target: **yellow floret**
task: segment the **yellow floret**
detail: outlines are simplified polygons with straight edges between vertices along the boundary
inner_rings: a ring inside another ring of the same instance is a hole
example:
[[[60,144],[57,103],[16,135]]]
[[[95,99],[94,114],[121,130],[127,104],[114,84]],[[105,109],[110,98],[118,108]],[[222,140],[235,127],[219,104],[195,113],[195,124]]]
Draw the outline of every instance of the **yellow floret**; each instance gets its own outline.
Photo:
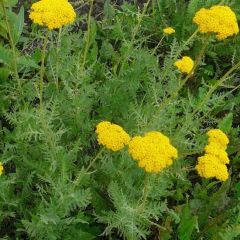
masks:
[[[153,131],[155,132],[150,132],[146,133],[144,137],[139,136],[133,137],[129,144],[129,153],[134,160],[138,161],[138,166],[145,169],[146,172],[153,173],[157,173],[168,166],[172,164],[174,159],[178,157],[177,149],[172,146],[170,142],[168,137],[159,132]]]
[[[190,58],[191,57],[185,56],[181,59],[176,61],[174,65],[183,73],[189,74],[192,70],[194,66],[194,61]]]
[[[107,121],[103,121],[98,124],[96,128],[96,132],[98,135],[97,139],[99,144],[104,146],[107,148],[112,150],[113,151],[118,151],[125,147],[124,146],[128,144],[130,140],[130,136],[123,130],[123,128],[118,125],[114,124],[111,123]]]
[[[76,14],[71,4],[66,0],[41,0],[31,5],[31,12],[29,16],[29,17],[33,22],[42,26],[45,26],[52,30],[52,29],[56,29],[60,28],[65,25],[72,24],[76,18]]]
[[[222,147],[225,151],[229,142],[229,140],[226,134],[219,129],[212,129],[207,132],[208,138],[209,136],[208,141],[210,142],[214,142],[222,146]]]
[[[175,33],[175,29],[174,29],[171,27],[166,27],[168,28],[164,28],[163,31],[165,34],[169,35]]]
[[[4,170],[3,164],[0,162],[0,176],[1,176]]]
[[[230,36],[235,35],[239,32],[239,29],[236,16],[234,12],[232,11],[230,7],[226,6],[221,6],[217,5],[219,6],[214,6],[209,9],[202,8],[196,13],[194,19],[193,17],[193,22],[197,24],[201,33],[216,33],[216,36],[218,40],[222,40]]]

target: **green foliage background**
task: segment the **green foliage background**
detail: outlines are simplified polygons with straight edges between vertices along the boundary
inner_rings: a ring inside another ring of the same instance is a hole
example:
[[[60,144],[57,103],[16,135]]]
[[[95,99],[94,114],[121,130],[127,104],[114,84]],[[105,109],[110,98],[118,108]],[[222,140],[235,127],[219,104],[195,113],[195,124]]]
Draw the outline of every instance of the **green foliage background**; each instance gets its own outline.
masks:
[[[179,91],[183,78],[173,65],[174,60],[183,55],[188,55],[195,59],[207,38],[199,34],[187,41],[196,29],[191,20],[198,9],[221,3],[214,0],[168,1],[158,0],[150,1],[148,5],[124,2],[119,6],[110,1],[104,1],[102,14],[89,18],[87,13],[79,15],[74,25],[62,29],[61,35],[56,31],[51,32],[47,46],[46,69],[44,80],[44,106],[42,111],[39,110],[39,74],[41,58],[41,51],[46,30],[30,23],[27,16],[31,4],[25,0],[24,7],[17,10],[15,0],[4,1],[16,48],[17,62],[20,87],[14,77],[14,56],[8,40],[8,32],[2,8],[0,13],[0,157],[5,169],[0,179],[0,239],[79,239],[83,240],[98,239],[159,239],[163,240],[174,239],[186,240],[191,239],[232,240],[240,238],[240,186],[239,177],[240,163],[239,122],[240,108],[239,75],[237,71],[230,74],[222,83],[218,84],[222,76],[240,60],[239,35],[219,43],[212,37],[199,66],[183,88]],[[114,154],[107,150],[100,151],[94,130],[97,123],[103,120],[109,120],[122,126],[132,135],[139,135],[151,130],[160,131],[167,135],[178,149],[180,157],[171,167],[156,175],[146,175],[129,156],[126,149]],[[209,128],[220,128],[228,134],[230,141],[228,152],[231,162],[229,167],[230,177],[224,184],[215,180],[200,179],[194,168],[198,157],[202,154],[206,139],[205,133]],[[240,21],[240,1],[236,0],[220,1],[232,7]],[[163,36],[162,29],[167,26],[173,26],[176,30],[176,34],[164,38],[158,47],[158,43]],[[88,5],[85,1],[72,1],[77,11]],[[93,167],[88,169],[89,163],[98,155]],[[55,88],[58,80],[59,88]]]

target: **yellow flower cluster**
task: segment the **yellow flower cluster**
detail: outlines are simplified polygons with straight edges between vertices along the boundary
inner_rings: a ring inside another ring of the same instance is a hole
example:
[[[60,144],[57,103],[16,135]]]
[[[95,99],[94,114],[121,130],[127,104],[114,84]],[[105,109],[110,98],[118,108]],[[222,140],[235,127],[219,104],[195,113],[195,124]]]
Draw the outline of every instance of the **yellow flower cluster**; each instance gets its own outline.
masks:
[[[178,153],[177,149],[172,146],[168,137],[159,132],[154,131],[146,133],[144,137],[139,136],[133,137],[129,144],[129,152],[133,159],[138,161],[139,167],[144,168],[146,172],[155,173],[159,172],[163,169],[172,164],[174,159],[178,158]]]
[[[208,178],[216,177],[219,181],[224,181],[228,179],[228,170],[226,166],[229,162],[229,160],[228,155],[226,151],[229,140],[228,138],[221,130],[217,129],[213,129],[209,131],[208,130],[207,136],[208,134],[208,144],[205,148],[205,155],[201,157],[198,158],[198,163],[196,167],[196,169],[201,177]]]
[[[0,176],[1,176],[4,170],[3,164],[0,162]]]
[[[188,56],[184,56],[183,58],[182,56],[182,59],[176,61],[174,64],[179,70],[183,73],[189,74],[192,70],[194,66],[194,61],[189,57]]]
[[[131,138],[123,129],[123,128],[115,124],[113,124],[107,121],[103,121],[98,124],[96,128],[97,137],[98,143],[113,151],[118,151],[124,148],[125,144],[129,147],[128,151],[134,160],[137,160],[139,167],[144,168],[146,172],[153,173],[157,173],[168,166],[172,164],[174,159],[178,158],[178,152],[176,148],[172,146],[168,137],[159,132],[155,131],[149,132],[144,135],[144,137],[138,136]]]
[[[31,8],[31,12],[29,17],[33,22],[42,26],[47,26],[50,30],[55,29],[61,28],[62,26],[67,25],[73,23],[76,17],[76,14],[71,4],[66,0],[40,0],[32,5]]]
[[[209,9],[202,8],[196,13],[194,19],[193,17],[193,22],[197,24],[199,27],[199,31],[202,33],[216,33],[216,36],[218,40],[222,40],[230,36],[237,34],[239,31],[239,29],[236,16],[234,12],[232,11],[230,7],[226,6],[214,6]]]
[[[124,146],[128,144],[130,140],[130,136],[123,130],[123,128],[118,125],[114,124],[111,123],[107,121],[103,121],[98,124],[96,128],[96,133],[98,134],[98,138],[97,139],[99,144],[104,146],[107,148],[112,150],[113,151],[118,151],[125,147]]]
[[[164,28],[163,31],[165,34],[169,35],[175,33],[175,29],[174,29],[171,27],[166,27],[168,28]]]

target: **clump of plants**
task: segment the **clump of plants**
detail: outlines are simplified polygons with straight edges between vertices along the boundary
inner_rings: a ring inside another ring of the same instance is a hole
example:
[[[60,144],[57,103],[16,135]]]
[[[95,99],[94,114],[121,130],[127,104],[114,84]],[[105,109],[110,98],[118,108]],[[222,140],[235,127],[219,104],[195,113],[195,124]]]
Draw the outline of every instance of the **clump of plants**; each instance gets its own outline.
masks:
[[[0,0],[0,214],[0,239],[82,239],[119,239],[136,240],[140,239],[221,240],[234,240],[240,237],[240,193],[239,172],[240,168],[239,117],[239,71],[240,67],[239,48],[239,27],[240,11],[237,1],[194,0],[188,1],[147,1],[143,4],[124,2],[118,6],[108,0],[104,2],[101,15],[95,15],[96,4],[93,0],[85,1],[50,0],[31,1],[20,8],[16,0]],[[88,10],[82,14],[82,8]]]

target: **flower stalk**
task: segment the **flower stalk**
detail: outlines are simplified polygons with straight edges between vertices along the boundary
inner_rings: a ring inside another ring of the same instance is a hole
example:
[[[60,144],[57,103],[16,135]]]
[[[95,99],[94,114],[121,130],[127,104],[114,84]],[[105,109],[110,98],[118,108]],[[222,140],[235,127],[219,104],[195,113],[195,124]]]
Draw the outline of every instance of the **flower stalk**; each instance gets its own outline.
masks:
[[[4,3],[4,0],[0,0],[3,11],[3,13],[6,24],[8,35],[9,40],[12,51],[13,57],[13,69],[15,77],[18,83],[18,84],[19,89],[21,85],[18,72],[17,61],[17,57],[16,50],[14,42],[11,28],[10,24],[6,10],[6,7]]]
[[[104,150],[104,148],[101,148],[94,158],[92,159],[87,167],[84,172],[84,174],[82,170],[78,173],[76,178],[74,182],[72,183],[76,186],[78,186],[82,179],[85,174],[88,173],[91,168],[98,158],[100,157]]]
[[[218,88],[220,86],[225,82],[229,75],[233,73],[235,71],[239,69],[240,69],[240,62],[239,62],[236,64],[223,75],[209,90],[205,96],[200,103],[196,106],[191,114],[190,118],[194,118],[201,109],[208,101],[212,95]],[[176,130],[176,133],[179,133],[177,134],[175,134],[175,136],[180,134],[189,124],[188,121],[185,121],[185,122],[181,127]],[[237,87],[233,89],[235,90],[239,87]]]
[[[56,56],[57,60],[56,58],[56,86],[58,92],[59,89],[59,75],[58,77],[59,73],[59,55],[61,48],[61,39],[62,31],[62,27],[59,28],[59,29],[57,41],[57,48],[56,52],[57,50],[56,54],[57,52]]]
[[[50,31],[48,30],[45,36],[43,44],[42,55],[41,60],[40,75],[39,92],[40,107],[41,111],[43,107],[43,90],[45,69],[45,65],[46,51],[48,39]]]
[[[91,27],[91,18],[93,7],[93,1],[95,0],[91,0],[90,4],[90,8],[88,14],[88,18],[87,23],[88,29],[86,35],[85,44],[84,48],[83,59],[81,67],[81,73],[83,72],[86,62],[87,56],[89,49],[90,43]]]

